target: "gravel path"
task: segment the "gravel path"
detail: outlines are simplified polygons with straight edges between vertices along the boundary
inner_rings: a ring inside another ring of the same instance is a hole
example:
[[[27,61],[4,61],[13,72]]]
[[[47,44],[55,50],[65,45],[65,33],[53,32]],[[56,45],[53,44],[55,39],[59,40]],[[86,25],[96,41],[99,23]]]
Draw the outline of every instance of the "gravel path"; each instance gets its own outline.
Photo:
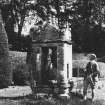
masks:
[[[14,97],[19,97],[26,96],[32,93],[31,88],[28,86],[10,86],[10,87],[2,89],[0,89],[0,97],[11,97],[9,98]]]

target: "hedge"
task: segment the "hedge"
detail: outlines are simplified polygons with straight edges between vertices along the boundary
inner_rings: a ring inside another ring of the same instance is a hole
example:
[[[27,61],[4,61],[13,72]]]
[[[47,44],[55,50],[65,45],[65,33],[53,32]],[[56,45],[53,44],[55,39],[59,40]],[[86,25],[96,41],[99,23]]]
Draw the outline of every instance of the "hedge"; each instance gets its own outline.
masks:
[[[29,68],[27,64],[26,63],[26,59],[27,53],[25,52],[9,51],[9,55],[11,64],[11,68],[13,72],[13,81],[15,85],[27,85],[29,80]]]
[[[73,70],[75,71],[73,72],[75,76],[76,73],[75,72],[77,72],[77,70],[81,70],[80,71],[82,74],[84,70],[86,67],[87,62],[88,64],[88,60],[73,60],[73,64],[72,62],[73,66]],[[100,77],[105,77],[105,63],[101,62],[98,62],[100,74]],[[80,76],[82,75],[81,73]]]

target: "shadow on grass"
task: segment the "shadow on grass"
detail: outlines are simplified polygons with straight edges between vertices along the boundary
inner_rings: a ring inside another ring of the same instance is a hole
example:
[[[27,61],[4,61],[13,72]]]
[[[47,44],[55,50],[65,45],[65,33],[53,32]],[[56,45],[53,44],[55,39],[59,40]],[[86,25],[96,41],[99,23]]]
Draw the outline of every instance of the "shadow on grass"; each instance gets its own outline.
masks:
[[[99,100],[97,99],[92,102],[92,101],[91,99],[87,99],[86,101],[83,100],[83,96],[79,94],[75,93],[70,93],[70,99],[66,99],[64,100],[57,97],[49,96],[45,97],[47,96],[36,98],[35,96],[31,95],[21,98],[23,97],[20,98],[14,99],[9,98],[11,99],[7,98],[9,99],[0,99],[0,105],[105,105],[105,100],[101,100],[101,99]]]
[[[83,96],[78,94],[71,93],[71,95],[70,99],[64,100],[63,100],[53,97],[44,98],[46,97],[38,99],[30,99],[32,98],[22,101],[22,105],[105,105],[105,100],[94,100],[93,103],[91,99],[87,99],[86,101],[83,100]]]

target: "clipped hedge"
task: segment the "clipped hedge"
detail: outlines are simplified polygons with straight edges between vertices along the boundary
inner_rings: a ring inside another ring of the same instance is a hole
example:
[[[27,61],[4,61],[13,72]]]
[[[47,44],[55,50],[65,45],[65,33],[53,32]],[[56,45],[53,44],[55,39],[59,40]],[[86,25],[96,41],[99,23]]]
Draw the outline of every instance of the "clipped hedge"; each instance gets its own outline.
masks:
[[[83,53],[73,53],[72,55],[72,59],[75,60],[87,60],[88,59],[87,54]]]
[[[11,66],[13,73],[13,81],[15,85],[27,85],[29,82],[28,83],[29,79],[29,68],[27,64],[26,63],[26,59],[27,53],[25,52],[9,51],[10,60],[11,64]]]
[[[20,64],[16,66],[15,70],[13,70],[13,80],[15,85],[28,85],[30,75],[29,77],[29,69],[27,65],[25,64]]]
[[[73,73],[75,74],[73,74],[75,77],[79,69],[79,74],[80,72],[79,76],[83,76],[84,69],[86,68],[86,64],[88,63],[88,60],[73,60]],[[104,79],[105,75],[105,63],[99,62],[98,62],[100,73],[100,77],[103,77]]]
[[[6,88],[11,84],[8,84],[8,80],[9,79],[5,78],[5,75],[0,75],[0,81],[1,85],[0,83],[0,89],[5,88]]]
[[[18,66],[16,65],[22,64],[26,64],[26,59],[27,53],[25,52],[21,52],[13,51],[9,51],[9,55],[11,64],[11,69],[13,70]]]
[[[101,57],[103,58],[98,58],[98,61],[101,62],[105,63],[105,56]]]

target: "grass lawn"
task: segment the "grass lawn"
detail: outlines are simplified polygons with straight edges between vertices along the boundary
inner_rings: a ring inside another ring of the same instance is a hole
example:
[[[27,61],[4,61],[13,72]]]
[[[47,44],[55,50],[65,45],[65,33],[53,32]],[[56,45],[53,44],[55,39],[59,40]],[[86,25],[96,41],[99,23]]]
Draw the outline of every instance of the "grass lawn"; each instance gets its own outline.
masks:
[[[22,99],[0,99],[0,105],[105,105],[105,100],[103,99],[99,100],[101,99],[98,100],[98,99],[93,102],[89,99],[88,99],[85,101],[80,97],[72,94],[70,99],[68,100],[62,100],[54,98],[48,97],[50,98],[45,99],[47,98],[39,99],[35,100],[37,99],[31,99],[26,97]]]
[[[37,99],[31,95],[29,96],[14,98],[15,97],[10,98],[6,98],[0,97],[0,105],[105,105],[105,83],[104,85],[105,81],[105,80],[100,80],[98,83],[98,85],[95,91],[95,100],[93,102],[89,99],[92,97],[88,96],[88,98],[85,102],[82,97],[82,93],[78,94],[76,94],[76,91],[74,91],[71,93],[70,94],[70,99],[66,100],[61,100],[61,99],[49,96],[50,97],[45,97],[45,96],[37,98]],[[82,85],[80,85],[80,83],[78,88],[83,88]],[[18,90],[17,91],[18,94],[20,90],[22,93],[22,89]],[[88,90],[88,95],[90,94]],[[26,87],[26,88],[30,90],[30,89]],[[16,92],[16,87],[15,90]],[[28,93],[28,90],[27,91]]]

